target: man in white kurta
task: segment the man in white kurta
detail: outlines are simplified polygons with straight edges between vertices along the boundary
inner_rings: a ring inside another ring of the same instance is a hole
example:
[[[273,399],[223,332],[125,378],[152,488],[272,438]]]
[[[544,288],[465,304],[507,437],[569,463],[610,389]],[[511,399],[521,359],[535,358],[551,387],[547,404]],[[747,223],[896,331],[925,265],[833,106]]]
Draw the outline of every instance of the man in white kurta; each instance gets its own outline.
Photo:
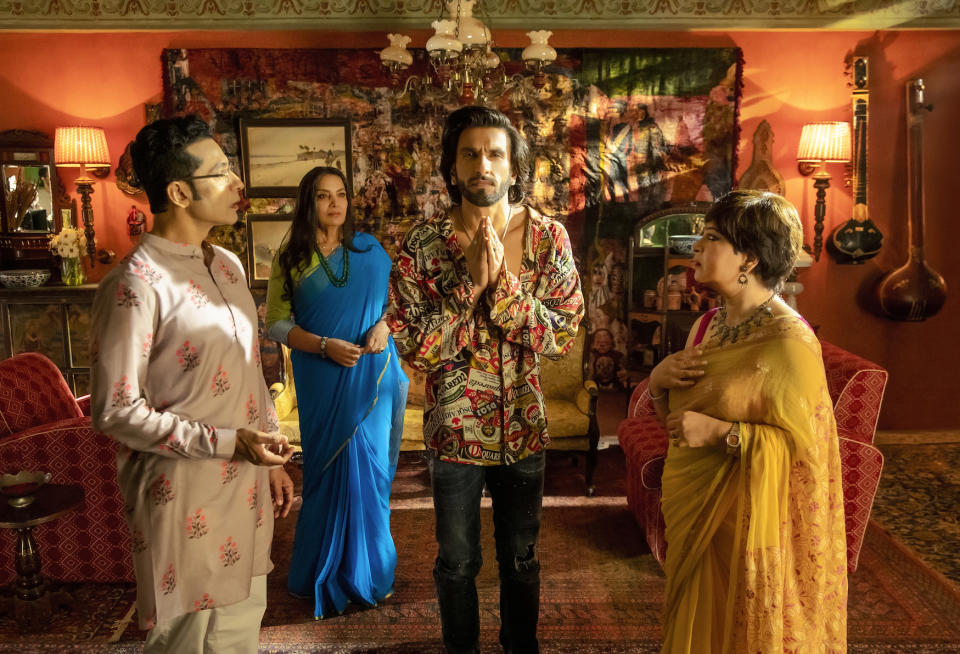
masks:
[[[265,604],[264,577],[273,567],[270,556],[274,514],[271,498],[271,475],[283,477],[277,502],[288,510],[292,487],[282,468],[265,467],[287,460],[289,447],[282,436],[262,433],[277,431],[277,418],[261,372],[255,304],[246,286],[243,268],[234,253],[201,241],[213,219],[232,220],[242,184],[227,167],[218,184],[201,185],[218,179],[215,173],[228,164],[217,143],[204,136],[182,148],[199,161],[191,184],[170,180],[166,212],[155,210],[154,230],[99,285],[93,311],[95,335],[92,346],[92,411],[95,427],[119,441],[118,476],[132,534],[140,627],[156,633],[184,623],[185,614],[204,612],[190,639],[166,635],[158,651],[229,651],[256,651],[257,633]],[[254,623],[240,645],[217,647],[216,609],[253,601],[259,605],[243,619]],[[170,239],[181,233],[184,243]]]

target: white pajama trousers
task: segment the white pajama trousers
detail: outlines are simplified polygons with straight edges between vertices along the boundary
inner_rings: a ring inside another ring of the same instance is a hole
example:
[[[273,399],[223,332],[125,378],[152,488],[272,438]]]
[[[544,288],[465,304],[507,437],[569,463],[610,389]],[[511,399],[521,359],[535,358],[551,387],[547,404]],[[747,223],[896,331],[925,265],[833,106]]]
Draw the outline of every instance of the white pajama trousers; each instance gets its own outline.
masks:
[[[161,624],[149,631],[143,650],[144,654],[257,654],[258,649],[260,624],[266,607],[266,575],[252,577],[249,597],[238,603],[183,615]]]

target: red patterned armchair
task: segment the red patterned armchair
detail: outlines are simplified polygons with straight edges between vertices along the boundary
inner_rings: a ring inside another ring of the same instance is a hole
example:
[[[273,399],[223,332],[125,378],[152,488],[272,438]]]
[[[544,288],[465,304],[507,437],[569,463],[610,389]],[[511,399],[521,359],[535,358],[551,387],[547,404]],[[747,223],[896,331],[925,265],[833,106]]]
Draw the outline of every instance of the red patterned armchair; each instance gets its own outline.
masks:
[[[81,508],[33,530],[41,556],[44,577],[71,582],[133,580],[130,538],[124,517],[124,504],[117,484],[116,445],[110,438],[93,430],[89,414],[89,398],[75,399],[59,370],[49,359],[37,353],[25,353],[0,362],[0,473],[14,473],[20,470],[40,470],[52,473],[51,483],[81,484],[86,498]],[[15,533],[10,530],[0,530],[0,583],[9,584],[15,577],[13,557]]]
[[[881,474],[883,459],[881,452],[872,444],[888,374],[882,367],[826,342],[821,341],[824,364],[838,429],[841,460],[849,571],[855,571],[866,527]],[[644,380],[632,393],[627,418],[618,425],[618,439],[626,458],[626,491],[629,507],[644,530],[648,544],[655,557],[662,565],[666,550],[663,516],[660,510],[660,481],[668,445],[668,434],[656,417],[646,389],[649,380]]]

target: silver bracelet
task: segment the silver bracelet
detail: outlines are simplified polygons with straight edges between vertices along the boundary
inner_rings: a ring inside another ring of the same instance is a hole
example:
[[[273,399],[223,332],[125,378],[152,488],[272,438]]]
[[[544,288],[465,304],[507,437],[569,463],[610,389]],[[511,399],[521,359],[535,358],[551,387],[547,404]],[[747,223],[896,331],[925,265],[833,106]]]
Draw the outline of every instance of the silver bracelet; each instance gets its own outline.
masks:
[[[322,358],[326,358],[327,354],[326,350],[328,337],[322,336],[320,340],[320,347],[319,356]]]
[[[661,394],[657,395],[653,395],[650,391],[649,386],[647,390],[647,391],[650,397],[650,399],[654,401],[662,399],[667,395],[668,389],[664,389],[664,390]]]

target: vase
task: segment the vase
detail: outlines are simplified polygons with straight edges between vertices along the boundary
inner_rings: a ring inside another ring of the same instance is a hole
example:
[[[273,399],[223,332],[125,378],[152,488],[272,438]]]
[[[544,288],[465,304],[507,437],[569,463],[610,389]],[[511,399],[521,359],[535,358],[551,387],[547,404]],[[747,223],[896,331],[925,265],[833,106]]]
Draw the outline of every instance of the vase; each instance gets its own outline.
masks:
[[[69,286],[79,286],[85,282],[85,275],[81,259],[77,257],[67,257],[61,259],[61,276],[63,284]]]

